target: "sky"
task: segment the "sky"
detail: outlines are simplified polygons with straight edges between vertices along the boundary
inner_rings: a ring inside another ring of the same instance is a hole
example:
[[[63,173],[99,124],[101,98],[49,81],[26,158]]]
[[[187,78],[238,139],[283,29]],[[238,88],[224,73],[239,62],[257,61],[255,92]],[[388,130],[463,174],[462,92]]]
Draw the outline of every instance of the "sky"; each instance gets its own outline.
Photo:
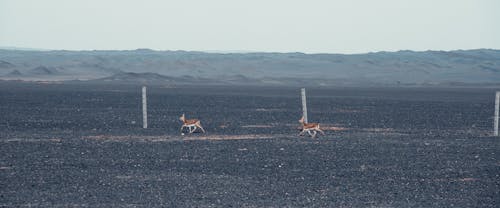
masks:
[[[301,52],[308,53],[345,53],[350,54],[383,51],[414,50],[418,51],[431,50],[450,50],[487,48],[500,49],[500,1],[494,0],[244,0],[67,0],[0,0],[0,47],[18,47],[27,48],[77,50],[130,50],[140,48],[148,48],[157,50],[218,51]]]

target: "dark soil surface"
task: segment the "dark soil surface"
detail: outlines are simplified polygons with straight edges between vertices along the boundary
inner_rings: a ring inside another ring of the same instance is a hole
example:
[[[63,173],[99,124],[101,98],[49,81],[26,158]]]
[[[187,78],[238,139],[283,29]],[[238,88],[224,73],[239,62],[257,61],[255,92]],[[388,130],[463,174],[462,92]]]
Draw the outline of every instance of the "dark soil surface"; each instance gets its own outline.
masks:
[[[406,88],[400,89],[324,88],[308,89],[309,121],[321,123],[327,135],[314,139],[297,136],[298,119],[301,115],[300,88],[236,87],[148,87],[149,129],[142,129],[141,86],[89,86],[0,82],[0,207],[458,207],[498,207],[500,203],[500,138],[491,137],[493,119],[494,89],[457,89]],[[183,113],[189,118],[199,118],[207,133],[181,136],[179,116]]]

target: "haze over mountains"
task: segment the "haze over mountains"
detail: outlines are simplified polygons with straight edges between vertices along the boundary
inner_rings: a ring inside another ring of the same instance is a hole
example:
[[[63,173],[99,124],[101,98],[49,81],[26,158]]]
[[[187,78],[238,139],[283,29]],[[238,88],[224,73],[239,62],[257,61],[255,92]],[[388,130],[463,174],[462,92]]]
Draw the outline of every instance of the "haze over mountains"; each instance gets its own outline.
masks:
[[[412,51],[382,52],[350,55],[336,54],[272,53],[217,53],[174,51],[155,51],[147,49],[141,49],[129,51],[33,51],[0,49],[0,79],[7,80],[41,81],[59,81],[82,80],[89,83],[193,84],[298,85],[316,85],[320,86],[339,85],[371,86],[376,85],[483,85],[500,83],[500,50],[483,49],[471,50],[416,52]]]

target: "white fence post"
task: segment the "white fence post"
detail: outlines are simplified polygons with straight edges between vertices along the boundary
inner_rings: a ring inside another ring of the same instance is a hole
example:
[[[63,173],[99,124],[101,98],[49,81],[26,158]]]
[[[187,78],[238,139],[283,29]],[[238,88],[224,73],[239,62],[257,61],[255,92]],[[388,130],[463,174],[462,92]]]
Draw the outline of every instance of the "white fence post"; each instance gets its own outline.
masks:
[[[495,105],[494,122],[494,136],[499,136],[498,132],[499,122],[499,114],[500,96],[500,91],[498,91],[496,92]]]
[[[148,124],[147,123],[147,105],[146,90],[146,86],[143,86],[142,89],[142,102],[143,118],[143,128],[146,129]]]
[[[307,110],[306,97],[306,93],[305,88],[302,88],[301,91],[302,102],[302,106],[304,121],[306,123],[308,123]]]

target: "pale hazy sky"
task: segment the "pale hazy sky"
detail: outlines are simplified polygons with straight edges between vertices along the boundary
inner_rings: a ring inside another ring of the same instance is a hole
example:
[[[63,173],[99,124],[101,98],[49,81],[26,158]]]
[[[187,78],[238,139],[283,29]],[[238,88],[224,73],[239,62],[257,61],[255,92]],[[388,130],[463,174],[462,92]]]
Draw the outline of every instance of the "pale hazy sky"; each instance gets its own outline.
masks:
[[[0,0],[0,46],[75,50],[110,49],[114,50],[123,49],[149,48],[159,50],[186,50],[207,51],[211,50],[234,51],[297,52],[318,53],[360,53],[374,51],[419,50],[445,50],[487,48],[500,49],[500,0],[244,0],[48,0]]]

